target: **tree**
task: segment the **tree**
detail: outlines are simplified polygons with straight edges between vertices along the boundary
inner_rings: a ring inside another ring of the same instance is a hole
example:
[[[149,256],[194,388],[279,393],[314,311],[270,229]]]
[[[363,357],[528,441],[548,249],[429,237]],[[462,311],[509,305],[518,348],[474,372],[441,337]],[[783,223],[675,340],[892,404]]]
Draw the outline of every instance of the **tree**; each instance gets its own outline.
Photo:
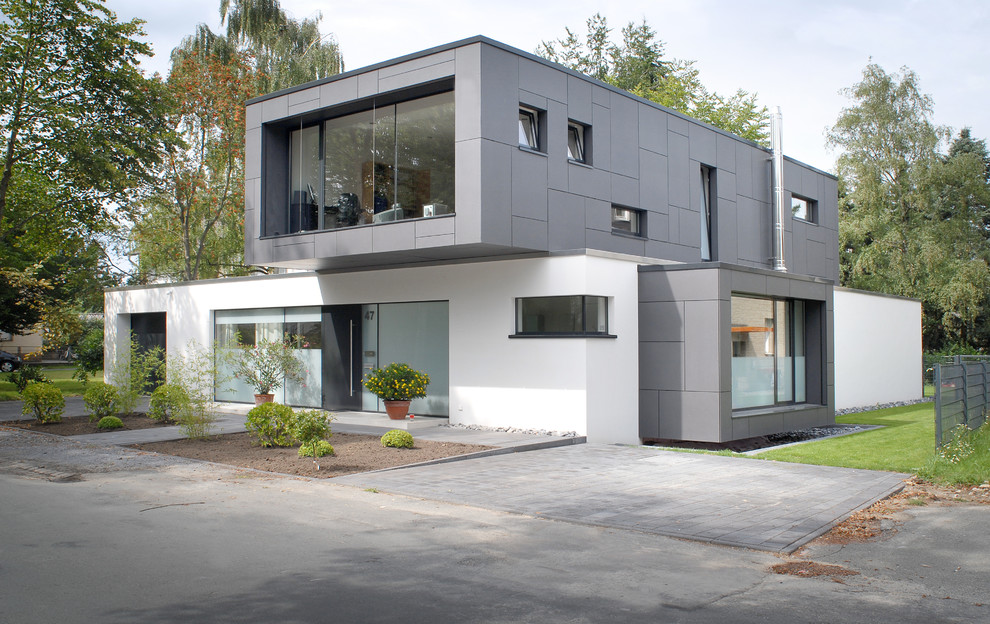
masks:
[[[644,98],[681,112],[753,141],[766,143],[769,120],[767,109],[757,104],[756,96],[740,89],[734,95],[727,97],[709,91],[701,82],[693,61],[664,58],[664,42],[657,39],[656,32],[644,21],[639,24],[631,22],[621,29],[622,45],[612,43],[606,17],[596,14],[586,21],[588,31],[583,44],[569,28],[565,28],[565,37],[549,42],[543,41],[535,53],[548,59]]]
[[[160,157],[168,133],[161,114],[161,92],[156,82],[145,78],[137,65],[139,55],[150,55],[150,48],[135,39],[143,34],[139,20],[122,23],[98,0],[0,0],[0,11],[6,17],[0,27],[0,219],[0,301],[14,300],[18,305],[3,307],[0,329],[19,332],[37,321],[45,308],[57,310],[100,287],[84,276],[102,274],[107,267],[103,244],[119,223],[116,208],[129,196],[135,183],[145,177]]]
[[[243,189],[244,101],[250,97],[339,73],[343,64],[336,41],[319,33],[320,16],[297,21],[287,16],[276,0],[221,0],[221,21],[227,24],[227,35],[217,34],[202,24],[173,51],[171,68],[167,84],[173,109],[168,119],[179,129],[182,141],[174,147],[160,168],[146,199],[140,203],[140,216],[130,234],[138,258],[139,282],[152,279],[189,280],[245,274],[251,269],[243,265]]]
[[[252,74],[246,53],[234,51],[228,55],[199,49],[195,40],[190,47],[177,49],[173,54],[173,63],[167,85],[175,107],[169,118],[183,140],[166,156],[155,189],[142,204],[142,214],[131,233],[139,257],[139,269],[143,275],[176,280],[192,280],[245,273],[241,260],[243,240],[243,179],[244,101],[250,96]]]
[[[978,318],[988,311],[990,284],[985,208],[988,189],[983,155],[975,154],[977,142],[958,141],[946,156],[938,150],[949,137],[949,130],[932,123],[933,105],[931,98],[920,91],[917,74],[903,67],[900,74],[889,74],[872,62],[864,69],[862,81],[843,91],[855,104],[844,109],[828,134],[829,144],[843,150],[837,161],[842,199],[840,211],[840,272],[843,285],[922,299],[925,349],[934,350],[953,344],[973,344]]]

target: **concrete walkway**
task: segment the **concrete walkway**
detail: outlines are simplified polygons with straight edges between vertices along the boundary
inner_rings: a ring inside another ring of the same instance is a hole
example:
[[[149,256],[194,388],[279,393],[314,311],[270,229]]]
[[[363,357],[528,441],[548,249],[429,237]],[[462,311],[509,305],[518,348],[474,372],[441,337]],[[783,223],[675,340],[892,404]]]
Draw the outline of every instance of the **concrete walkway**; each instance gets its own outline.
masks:
[[[424,466],[338,477],[335,482],[399,494],[592,525],[635,530],[719,544],[789,553],[828,530],[835,522],[901,489],[903,474],[775,462],[657,450],[644,447],[586,444],[433,466]]]
[[[777,552],[792,552],[852,513],[901,489],[903,474],[773,462],[614,445],[582,444],[585,438],[537,436],[437,426],[447,419],[420,418],[393,422],[383,415],[360,413],[338,413],[332,429],[336,432],[379,435],[390,428],[407,428],[419,439],[472,443],[497,447],[490,451],[416,465],[334,478],[336,483],[414,497],[598,526],[633,530],[712,543]],[[125,445],[182,438],[178,426],[74,436],[73,441],[102,445]],[[215,429],[222,433],[243,431],[246,411],[251,406],[223,405],[224,412]],[[0,420],[14,411],[7,401],[0,404]]]

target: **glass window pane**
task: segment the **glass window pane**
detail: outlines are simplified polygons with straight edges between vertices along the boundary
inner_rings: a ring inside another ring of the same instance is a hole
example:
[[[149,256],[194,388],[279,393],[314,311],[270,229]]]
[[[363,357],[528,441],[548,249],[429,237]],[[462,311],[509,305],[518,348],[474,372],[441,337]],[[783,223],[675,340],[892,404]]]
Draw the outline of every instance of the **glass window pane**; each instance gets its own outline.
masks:
[[[767,299],[733,296],[731,300],[732,372],[732,409],[772,405],[775,399],[775,364],[774,359],[775,341],[773,301]]]
[[[519,108],[519,145],[539,150],[538,121],[537,113],[531,109]]]
[[[374,183],[373,177],[365,171],[370,172],[374,151],[374,111],[366,111],[326,121],[324,127],[325,179],[325,196],[322,229],[334,229],[372,222],[373,211]]]
[[[712,241],[711,214],[712,212],[711,207],[712,203],[711,194],[711,171],[709,167],[701,166],[700,183],[700,203],[699,207],[700,217],[701,243],[701,259],[707,261],[713,258],[711,245]]]
[[[805,336],[805,301],[795,300],[793,304],[793,311],[792,322],[793,328],[794,388],[794,401],[802,403],[807,401],[806,384],[806,359]]]
[[[520,298],[516,300],[516,332],[520,334],[585,334],[608,333],[607,298],[595,296],[559,296],[548,297]]]
[[[568,158],[580,162],[585,162],[584,145],[584,135],[585,129],[582,125],[574,123],[569,123],[568,128]]]
[[[396,202],[401,209],[401,218],[416,218],[426,216],[435,216],[454,213],[454,96],[453,91],[396,104]]]
[[[589,333],[607,333],[607,298],[603,297],[589,296],[585,298],[585,331]]]
[[[775,328],[777,384],[777,402],[789,402],[793,400],[793,377],[792,373],[794,366],[792,348],[790,313],[791,304],[787,301],[775,301]]]
[[[320,126],[312,126],[292,131],[290,137],[290,202],[288,232],[315,230],[318,226],[318,208],[322,203],[322,164],[320,160]]]
[[[792,216],[795,218],[811,222],[814,221],[814,202],[797,196],[792,196],[791,204]]]
[[[642,212],[637,210],[612,206],[612,229],[627,232],[634,234],[642,234]]]

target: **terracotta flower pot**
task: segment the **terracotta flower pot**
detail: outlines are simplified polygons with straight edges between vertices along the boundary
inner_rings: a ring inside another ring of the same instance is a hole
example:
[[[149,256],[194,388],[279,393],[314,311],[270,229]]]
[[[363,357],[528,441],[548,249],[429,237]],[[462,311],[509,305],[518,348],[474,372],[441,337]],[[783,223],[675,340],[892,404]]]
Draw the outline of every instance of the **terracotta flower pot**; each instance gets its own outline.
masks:
[[[404,420],[408,412],[411,401],[409,400],[385,400],[384,403],[386,412],[391,420]]]
[[[264,403],[269,403],[273,402],[274,394],[269,393],[267,394],[254,394],[255,407]]]

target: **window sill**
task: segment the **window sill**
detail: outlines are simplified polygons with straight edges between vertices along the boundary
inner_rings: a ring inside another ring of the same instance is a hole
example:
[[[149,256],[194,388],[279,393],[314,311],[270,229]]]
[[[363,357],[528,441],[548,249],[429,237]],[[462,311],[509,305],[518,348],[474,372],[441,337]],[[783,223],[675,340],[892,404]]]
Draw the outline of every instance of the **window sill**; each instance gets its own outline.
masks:
[[[744,418],[775,414],[788,413],[821,409],[828,406],[812,403],[801,403],[797,404],[790,404],[770,406],[736,409],[732,411],[732,418]]]
[[[584,333],[576,332],[574,333],[537,333],[511,334],[507,337],[513,339],[521,338],[525,339],[530,338],[571,338],[616,339],[617,335],[593,333]]]
[[[581,167],[588,169],[593,169],[593,166],[589,163],[585,161],[581,161],[568,158],[567,162],[569,164]]]
[[[807,224],[816,226],[821,225],[816,221],[810,220],[799,218],[801,217],[796,217],[792,216],[792,220]]]
[[[534,148],[522,145],[518,145],[518,149],[521,151],[532,154],[544,157],[547,157],[547,153]]]
[[[613,235],[640,241],[646,240],[646,238],[643,234],[639,234],[624,230],[618,229],[612,229],[611,234]]]

